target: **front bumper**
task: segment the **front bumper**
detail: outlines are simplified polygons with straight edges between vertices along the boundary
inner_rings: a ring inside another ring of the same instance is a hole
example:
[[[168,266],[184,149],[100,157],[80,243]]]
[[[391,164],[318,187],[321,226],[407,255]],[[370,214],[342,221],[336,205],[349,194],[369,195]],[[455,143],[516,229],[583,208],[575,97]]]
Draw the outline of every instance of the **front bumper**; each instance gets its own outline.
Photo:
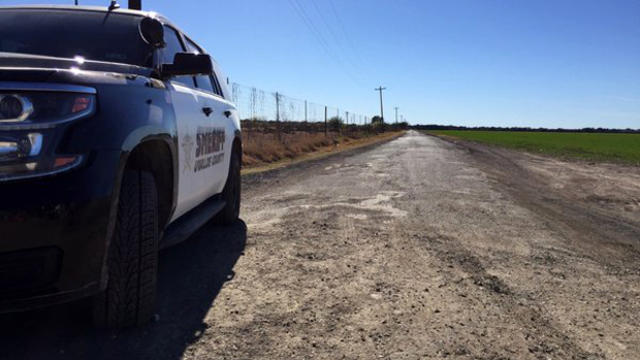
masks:
[[[94,294],[106,286],[105,257],[108,247],[108,234],[112,226],[112,211],[120,161],[120,151],[103,151],[90,154],[85,164],[78,168],[62,174],[29,180],[0,183],[0,274],[0,313],[25,310],[68,301]]]

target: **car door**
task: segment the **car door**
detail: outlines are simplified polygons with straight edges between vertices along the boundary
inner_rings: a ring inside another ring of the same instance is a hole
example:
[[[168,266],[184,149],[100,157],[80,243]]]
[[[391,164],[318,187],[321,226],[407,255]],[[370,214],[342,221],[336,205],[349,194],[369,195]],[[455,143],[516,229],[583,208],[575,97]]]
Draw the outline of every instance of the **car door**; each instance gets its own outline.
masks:
[[[175,113],[178,141],[178,189],[176,209],[172,220],[176,219],[198,205],[209,197],[213,190],[211,180],[206,172],[201,170],[202,164],[198,163],[202,150],[202,137],[212,125],[211,114],[207,115],[207,108],[211,106],[200,94],[195,85],[195,80],[193,76],[176,76],[166,81]],[[165,26],[165,47],[162,51],[162,63],[173,63],[174,53],[187,51],[179,32],[169,26]]]
[[[195,77],[198,96],[202,102],[211,112],[209,116],[210,120],[208,127],[201,129],[199,148],[197,159],[197,169],[209,179],[211,187],[209,196],[222,192],[227,179],[234,131],[231,117],[234,106],[224,98],[215,72],[210,75],[200,75]],[[204,53],[201,47],[185,36],[185,44],[188,52],[197,53]]]

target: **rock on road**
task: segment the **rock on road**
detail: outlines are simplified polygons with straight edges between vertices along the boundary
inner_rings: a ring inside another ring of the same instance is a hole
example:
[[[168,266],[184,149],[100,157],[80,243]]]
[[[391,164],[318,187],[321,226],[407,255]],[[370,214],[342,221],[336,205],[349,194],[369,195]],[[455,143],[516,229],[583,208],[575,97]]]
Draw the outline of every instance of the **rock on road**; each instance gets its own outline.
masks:
[[[159,278],[158,321],[144,328],[113,335],[92,331],[81,305],[70,305],[0,318],[2,328],[0,358],[106,358],[116,356],[136,358],[286,359],[301,358],[340,359],[421,359],[426,358],[483,359],[635,359],[640,353],[640,210],[615,211],[609,204],[582,202],[582,187],[560,185],[586,174],[567,174],[570,164],[471,146],[458,145],[411,131],[404,136],[371,149],[348,153],[245,179],[241,223],[226,229],[207,226],[186,242],[162,253]],[[640,205],[640,171],[630,169],[615,187]],[[565,177],[553,173],[563,168]]]

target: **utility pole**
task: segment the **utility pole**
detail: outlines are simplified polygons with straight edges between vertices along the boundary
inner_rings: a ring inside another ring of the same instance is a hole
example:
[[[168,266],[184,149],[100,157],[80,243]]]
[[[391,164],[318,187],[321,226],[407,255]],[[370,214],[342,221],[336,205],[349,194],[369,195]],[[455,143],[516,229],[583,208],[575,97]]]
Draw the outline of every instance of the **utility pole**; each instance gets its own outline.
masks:
[[[308,115],[307,108],[307,100],[305,100],[305,122],[309,121],[308,120],[308,118],[307,113]]]
[[[373,90],[378,91],[379,91],[380,97],[380,111],[382,122],[383,124],[384,122],[383,103],[383,98],[382,91],[387,89],[386,88],[381,86]]]
[[[396,106],[395,108],[394,106],[395,112],[395,122],[397,125],[398,121],[398,109],[400,109]]]

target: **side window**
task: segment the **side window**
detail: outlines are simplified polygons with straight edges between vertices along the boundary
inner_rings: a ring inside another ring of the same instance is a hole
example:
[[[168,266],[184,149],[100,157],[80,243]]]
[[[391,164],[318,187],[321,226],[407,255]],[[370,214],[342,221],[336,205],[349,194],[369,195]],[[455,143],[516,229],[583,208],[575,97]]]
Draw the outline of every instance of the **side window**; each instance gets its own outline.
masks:
[[[162,60],[164,64],[169,64],[173,63],[175,54],[179,52],[184,52],[185,50],[179,37],[176,31],[170,27],[165,26],[164,30],[164,34],[166,46],[162,51]],[[173,80],[189,87],[194,87],[194,80],[192,76],[175,76]]]
[[[222,95],[213,76],[198,75],[200,76],[196,76],[196,86],[200,89],[219,95]],[[187,51],[189,52],[198,54],[203,52],[199,46],[189,39],[185,37],[186,41]]]

